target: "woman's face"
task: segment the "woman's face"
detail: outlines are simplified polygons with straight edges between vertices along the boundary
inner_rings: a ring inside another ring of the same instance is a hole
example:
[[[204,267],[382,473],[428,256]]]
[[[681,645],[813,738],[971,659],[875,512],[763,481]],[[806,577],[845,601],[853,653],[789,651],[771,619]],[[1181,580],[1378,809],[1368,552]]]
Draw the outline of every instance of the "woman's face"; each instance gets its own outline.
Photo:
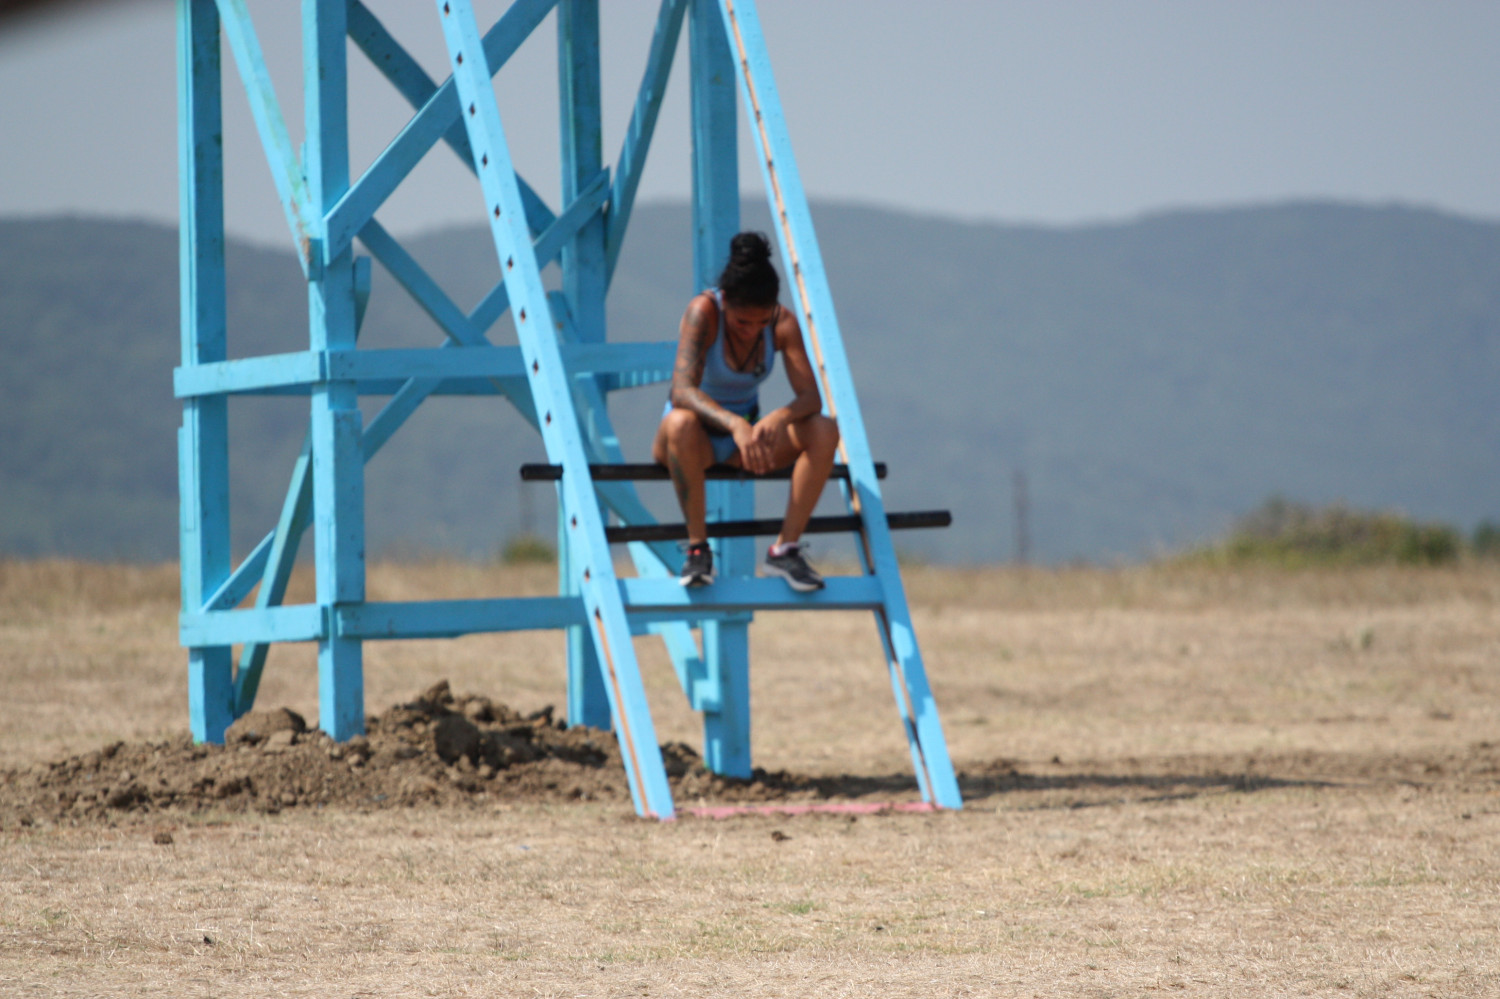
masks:
[[[777,311],[777,305],[758,306],[725,304],[725,321],[729,331],[739,339],[745,339],[758,334],[773,318]]]

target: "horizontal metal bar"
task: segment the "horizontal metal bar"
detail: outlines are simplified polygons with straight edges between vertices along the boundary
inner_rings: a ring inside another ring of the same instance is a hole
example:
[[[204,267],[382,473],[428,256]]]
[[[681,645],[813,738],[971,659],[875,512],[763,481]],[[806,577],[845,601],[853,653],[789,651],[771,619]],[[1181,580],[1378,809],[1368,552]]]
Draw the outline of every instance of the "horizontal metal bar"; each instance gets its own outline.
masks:
[[[860,610],[881,608],[884,597],[880,582],[870,576],[828,577],[824,589],[807,593],[793,591],[784,580],[771,578],[720,577],[710,586],[688,588],[671,578],[632,578],[620,580],[620,585],[628,613],[633,621],[687,619],[754,610]]]
[[[667,467],[654,463],[621,463],[617,464],[593,464],[589,466],[591,478],[596,482],[609,481],[663,481],[671,479]],[[704,474],[707,479],[740,481],[785,480],[790,478],[791,466],[757,476],[738,467],[720,464],[709,467]],[[537,463],[521,465],[520,474],[523,481],[556,481],[562,478],[562,466]],[[847,465],[834,464],[830,479],[847,479],[849,474]],[[886,478],[887,465],[878,461],[875,466],[878,477]]]
[[[612,543],[683,540],[687,537],[686,524],[678,523],[607,527],[606,538]],[[708,522],[706,531],[710,537],[742,537],[775,535],[781,530],[782,522],[779,518],[753,520]],[[952,517],[948,510],[887,513],[887,522],[891,530],[950,526]],[[853,515],[811,518],[803,532],[809,534],[858,531],[862,526],[861,518]]]
[[[410,602],[381,602],[342,606],[335,609],[335,627],[339,637],[368,640],[449,638],[472,633],[559,629],[567,626],[587,624],[587,614],[579,597],[538,597]]]
[[[498,389],[484,379],[525,379],[525,368],[519,346],[466,345],[449,347],[297,352],[179,367],[174,370],[174,393],[178,399],[223,394],[304,394],[312,385],[331,380],[354,380],[365,394],[390,394],[412,377],[445,379],[437,394],[494,394]],[[660,372],[669,373],[675,343],[594,343],[561,345],[565,367],[573,374],[588,373],[637,377]]]
[[[179,621],[180,643],[186,647],[213,647],[255,642],[290,642],[319,640],[327,635],[321,606],[313,604],[287,606],[237,610],[230,610],[181,615]]]

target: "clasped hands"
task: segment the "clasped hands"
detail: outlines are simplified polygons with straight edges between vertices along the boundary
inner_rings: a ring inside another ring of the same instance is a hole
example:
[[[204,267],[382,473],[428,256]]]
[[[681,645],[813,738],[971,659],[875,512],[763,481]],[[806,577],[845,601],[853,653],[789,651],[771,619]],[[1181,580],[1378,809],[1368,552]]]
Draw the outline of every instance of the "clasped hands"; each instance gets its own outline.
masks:
[[[779,409],[753,424],[742,418],[737,418],[733,430],[733,438],[739,451],[743,468],[754,474],[761,475],[775,470],[774,460],[778,442],[785,431],[787,420],[783,410]]]

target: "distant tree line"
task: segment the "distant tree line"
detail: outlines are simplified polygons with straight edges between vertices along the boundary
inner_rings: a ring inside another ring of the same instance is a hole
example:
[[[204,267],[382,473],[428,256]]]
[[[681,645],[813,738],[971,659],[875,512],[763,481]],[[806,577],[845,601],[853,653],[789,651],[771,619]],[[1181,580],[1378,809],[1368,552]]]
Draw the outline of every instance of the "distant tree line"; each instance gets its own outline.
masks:
[[[1393,564],[1434,566],[1454,563],[1464,558],[1500,560],[1500,525],[1486,519],[1467,537],[1455,526],[1439,522],[1421,522],[1399,512],[1358,510],[1341,503],[1318,506],[1274,495],[1253,511],[1237,520],[1225,538],[1211,545],[1186,553],[1184,561],[1229,565],[1268,564],[1290,567]]]

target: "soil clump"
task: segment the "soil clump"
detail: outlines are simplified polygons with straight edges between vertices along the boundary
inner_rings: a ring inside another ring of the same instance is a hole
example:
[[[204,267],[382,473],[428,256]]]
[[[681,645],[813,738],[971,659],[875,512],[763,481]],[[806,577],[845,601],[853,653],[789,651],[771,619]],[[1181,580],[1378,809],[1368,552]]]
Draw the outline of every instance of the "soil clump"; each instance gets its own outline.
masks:
[[[0,770],[0,831],[51,823],[85,824],[161,815],[222,812],[276,814],[285,810],[329,808],[356,811],[419,807],[452,808],[528,802],[606,801],[630,809],[630,794],[616,739],[609,731],[565,724],[550,706],[525,715],[480,694],[455,695],[443,680],[415,698],[366,719],[366,735],[338,744],[288,708],[251,712],[229,727],[225,746],[195,744],[187,733],[161,742],[113,743],[95,751],[27,768]],[[956,774],[963,797],[970,804],[1004,795],[1014,807],[1078,807],[1301,787],[1403,785],[1416,791],[1441,789],[1492,794],[1500,787],[1500,743],[1481,742],[1425,754],[1299,752],[1184,755],[1154,758],[974,762]],[[914,800],[919,790],[911,773],[812,775],[756,770],[748,781],[725,778],[708,771],[696,750],[681,742],[660,747],[677,805],[784,803],[855,799]]]
[[[249,712],[229,728],[224,745],[195,744],[188,733],[160,742],[114,743],[81,755],[21,769],[0,770],[0,830],[43,822],[90,823],[149,813],[248,812],[275,814],[284,810],[327,807],[361,811],[419,806],[455,807],[513,801],[619,801],[629,808],[629,791],[616,740],[611,732],[563,723],[550,706],[525,715],[480,694],[455,695],[444,680],[411,701],[366,718],[366,734],[340,744],[287,708]],[[676,742],[661,747],[675,798],[739,801],[786,797],[763,773],[748,781],[727,780],[706,770],[696,750]]]

